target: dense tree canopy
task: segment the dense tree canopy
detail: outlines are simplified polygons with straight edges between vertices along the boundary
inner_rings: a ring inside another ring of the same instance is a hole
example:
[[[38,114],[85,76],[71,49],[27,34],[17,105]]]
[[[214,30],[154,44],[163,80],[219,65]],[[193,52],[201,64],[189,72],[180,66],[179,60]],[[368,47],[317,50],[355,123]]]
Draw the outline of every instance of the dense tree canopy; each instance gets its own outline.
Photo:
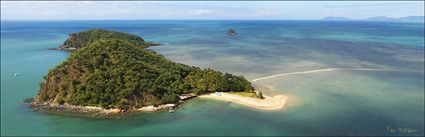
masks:
[[[147,50],[138,43],[133,41],[133,37],[116,37],[112,38],[101,38],[85,45],[80,49],[72,53],[68,59],[56,67],[50,70],[47,76],[45,76],[36,99],[42,101],[57,103],[66,103],[75,105],[90,106],[97,106],[107,108],[120,108],[125,109],[150,105],[156,105],[168,103],[172,103],[178,101],[178,95],[190,93],[199,94],[218,91],[224,92],[241,91],[248,91],[252,90],[251,83],[241,76],[236,76],[227,73],[223,73],[209,69],[204,69],[173,62],[160,55]]]
[[[138,36],[125,33],[121,32],[112,31],[103,29],[93,29],[91,30],[75,33],[70,34],[68,39],[59,47],[60,49],[73,48],[79,49],[88,44],[100,39],[114,39],[112,38],[119,39],[124,39],[128,42],[135,45],[141,45],[145,47],[148,46],[154,43],[145,42],[144,39]]]

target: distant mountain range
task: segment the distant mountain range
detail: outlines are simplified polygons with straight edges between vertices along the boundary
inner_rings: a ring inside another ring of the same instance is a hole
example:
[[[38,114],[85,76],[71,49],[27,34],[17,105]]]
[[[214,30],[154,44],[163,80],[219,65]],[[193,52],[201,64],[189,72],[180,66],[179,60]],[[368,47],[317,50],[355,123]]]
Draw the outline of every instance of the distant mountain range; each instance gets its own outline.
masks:
[[[424,23],[425,21],[425,17],[423,16],[409,16],[397,18],[393,18],[384,16],[376,16],[378,17],[373,17],[365,19],[362,20],[365,21],[377,21],[394,22],[409,22],[420,23]],[[356,20],[354,19],[347,18],[345,17],[341,17],[330,16],[322,18],[322,20],[343,21],[346,20]]]

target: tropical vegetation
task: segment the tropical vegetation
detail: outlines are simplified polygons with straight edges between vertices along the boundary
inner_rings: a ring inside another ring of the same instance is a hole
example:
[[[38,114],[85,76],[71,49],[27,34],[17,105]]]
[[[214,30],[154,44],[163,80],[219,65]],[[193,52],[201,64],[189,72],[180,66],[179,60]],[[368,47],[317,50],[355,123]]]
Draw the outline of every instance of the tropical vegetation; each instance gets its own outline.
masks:
[[[44,102],[85,106],[96,106],[106,108],[117,108],[124,109],[137,108],[149,105],[157,105],[169,103],[176,103],[179,99],[179,95],[192,93],[197,94],[201,94],[213,92],[238,92],[245,91],[252,92],[251,83],[241,76],[236,76],[228,73],[224,73],[210,69],[203,69],[196,67],[173,62],[160,55],[146,49],[145,41],[140,37],[124,33],[97,29],[74,34],[75,38],[64,43],[78,45],[79,49],[71,53],[70,57],[60,64],[50,70],[40,85],[40,89],[38,94],[36,100]]]

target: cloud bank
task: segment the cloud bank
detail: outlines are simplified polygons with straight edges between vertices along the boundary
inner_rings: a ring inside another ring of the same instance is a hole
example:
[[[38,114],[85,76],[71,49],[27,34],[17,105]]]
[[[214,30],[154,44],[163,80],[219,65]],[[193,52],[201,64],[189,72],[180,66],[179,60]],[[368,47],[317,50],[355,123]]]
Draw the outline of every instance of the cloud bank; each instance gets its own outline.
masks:
[[[339,2],[316,2],[312,1],[306,2],[276,1],[267,1],[263,2],[259,1],[230,2],[222,1],[207,1],[203,2],[197,1],[185,1],[181,2],[163,1],[89,1],[1,1],[1,20],[98,20],[157,19],[295,19],[319,19],[328,16],[342,16],[355,19],[362,19],[374,16],[403,17],[404,16],[424,16],[424,2],[419,1],[413,2],[369,2],[365,1]]]

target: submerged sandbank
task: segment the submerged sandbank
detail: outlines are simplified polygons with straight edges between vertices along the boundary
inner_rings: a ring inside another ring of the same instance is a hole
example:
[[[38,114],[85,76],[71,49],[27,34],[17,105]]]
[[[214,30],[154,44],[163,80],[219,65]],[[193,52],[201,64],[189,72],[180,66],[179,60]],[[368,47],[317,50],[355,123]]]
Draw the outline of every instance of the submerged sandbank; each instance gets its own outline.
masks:
[[[277,95],[272,97],[263,95],[265,99],[254,98],[250,97],[246,97],[232,94],[228,93],[219,92],[215,93],[207,94],[199,96],[201,98],[214,99],[228,101],[233,102],[249,107],[264,110],[273,110],[282,109],[286,103],[288,97],[283,95]]]
[[[257,81],[271,78],[276,77],[290,75],[304,74],[313,73],[321,72],[332,71],[409,71],[407,70],[388,69],[383,69],[365,68],[329,68],[325,69],[319,69],[306,71],[294,72],[284,73],[272,75],[259,78],[254,79],[251,81],[255,82]]]

